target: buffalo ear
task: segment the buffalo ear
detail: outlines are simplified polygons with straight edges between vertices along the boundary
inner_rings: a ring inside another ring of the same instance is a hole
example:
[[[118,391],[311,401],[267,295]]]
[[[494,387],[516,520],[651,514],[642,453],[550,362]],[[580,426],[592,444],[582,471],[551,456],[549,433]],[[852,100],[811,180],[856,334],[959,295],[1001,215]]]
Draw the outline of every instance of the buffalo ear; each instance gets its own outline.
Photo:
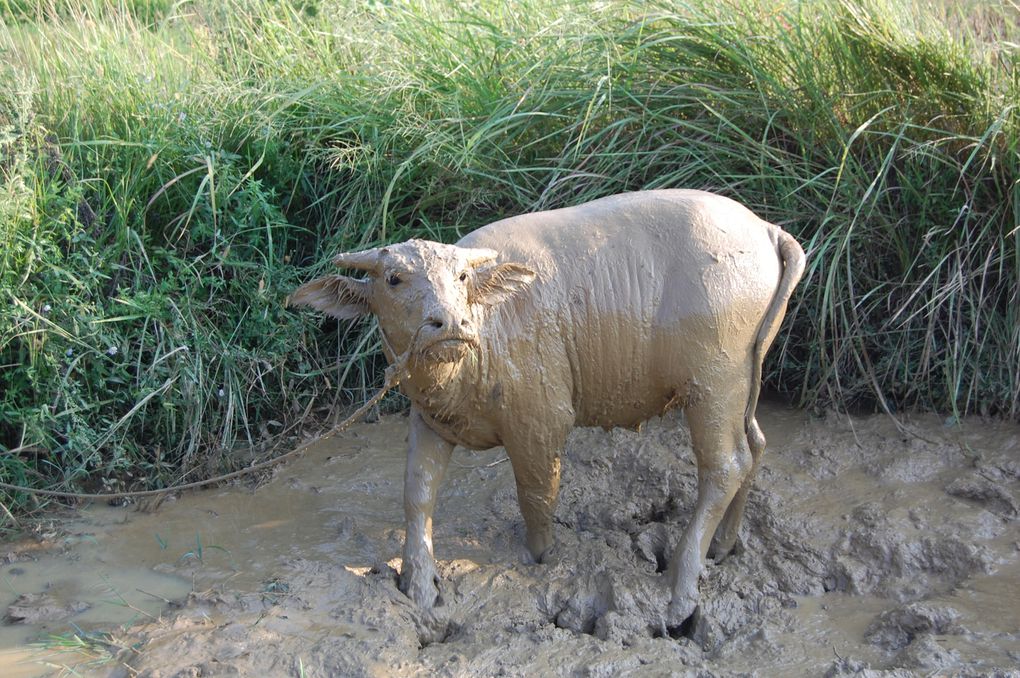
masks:
[[[311,307],[343,320],[358,318],[370,313],[368,302],[369,283],[365,280],[357,280],[346,276],[330,275],[313,280],[299,287],[286,301],[286,305],[301,305]]]
[[[490,266],[486,266],[476,270],[471,297],[471,302],[487,305],[496,305],[508,300],[530,287],[536,276],[535,272],[526,266],[513,263],[504,263]]]

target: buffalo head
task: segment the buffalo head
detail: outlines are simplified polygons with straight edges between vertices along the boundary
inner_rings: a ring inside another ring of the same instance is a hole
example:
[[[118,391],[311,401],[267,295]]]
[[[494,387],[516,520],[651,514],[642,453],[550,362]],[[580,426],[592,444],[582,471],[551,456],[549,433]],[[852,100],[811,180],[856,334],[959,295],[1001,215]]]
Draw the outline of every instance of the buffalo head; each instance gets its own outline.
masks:
[[[399,244],[336,256],[333,261],[338,267],[365,272],[364,279],[330,274],[300,286],[289,298],[289,304],[310,306],[340,319],[353,319],[369,313],[376,315],[390,350],[399,354],[409,349],[412,360],[426,364],[460,363],[479,342],[479,333],[485,307],[502,303],[528,287],[536,274],[526,266],[513,263],[496,263],[497,252],[487,249],[467,248],[420,240],[410,240]]]

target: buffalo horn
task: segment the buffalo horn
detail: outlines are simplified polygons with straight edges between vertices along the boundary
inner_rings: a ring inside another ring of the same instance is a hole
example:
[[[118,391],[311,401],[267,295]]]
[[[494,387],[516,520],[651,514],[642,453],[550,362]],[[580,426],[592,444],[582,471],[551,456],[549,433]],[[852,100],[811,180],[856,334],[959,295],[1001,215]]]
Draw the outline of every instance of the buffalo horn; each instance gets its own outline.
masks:
[[[497,252],[491,249],[483,248],[466,249],[466,255],[469,266],[477,267],[495,260],[499,256]]]
[[[378,248],[371,249],[358,252],[343,253],[336,255],[333,259],[333,263],[339,267],[367,271],[375,271],[378,267],[378,261],[380,252]]]

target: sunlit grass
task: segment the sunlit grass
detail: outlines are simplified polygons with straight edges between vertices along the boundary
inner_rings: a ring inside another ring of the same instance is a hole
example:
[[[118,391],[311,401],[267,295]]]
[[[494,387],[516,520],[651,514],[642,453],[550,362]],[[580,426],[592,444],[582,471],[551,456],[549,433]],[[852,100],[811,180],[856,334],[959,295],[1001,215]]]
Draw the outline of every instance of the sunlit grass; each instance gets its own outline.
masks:
[[[379,2],[129,2],[9,0],[0,4],[0,447],[0,478],[75,486],[103,477],[114,486],[158,486],[236,466],[287,425],[349,404],[378,382],[381,360],[372,325],[339,325],[283,308],[285,294],[322,269],[329,253],[414,235],[450,241],[495,218],[642,188],[701,187],[734,197],[797,235],[810,251],[809,268],[768,365],[768,383],[809,403],[1020,415],[1018,76],[1019,13],[1013,3],[807,2],[597,2],[530,0],[521,3]],[[27,496],[0,500],[28,508]]]

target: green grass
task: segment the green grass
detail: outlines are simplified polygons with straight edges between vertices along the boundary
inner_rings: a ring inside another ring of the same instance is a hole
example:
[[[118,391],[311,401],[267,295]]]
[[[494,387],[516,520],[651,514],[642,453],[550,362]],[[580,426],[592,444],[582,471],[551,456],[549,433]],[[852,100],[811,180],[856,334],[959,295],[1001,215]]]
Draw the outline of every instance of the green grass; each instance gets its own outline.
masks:
[[[1020,416],[1020,154],[1020,20],[1013,2],[914,5],[907,0],[784,2],[753,0],[667,2],[548,0],[455,2],[190,1],[8,0],[0,4],[0,444],[0,479],[42,485],[160,486],[241,465],[284,428],[348,405],[378,382],[382,362],[372,325],[338,324],[282,307],[293,287],[324,269],[328,253],[415,235],[448,241],[504,215],[572,204],[620,191],[660,187],[704,188],[732,196],[799,237],[809,251],[809,268],[767,367],[767,383],[806,404]],[[30,498],[5,495],[0,501],[26,510]]]

